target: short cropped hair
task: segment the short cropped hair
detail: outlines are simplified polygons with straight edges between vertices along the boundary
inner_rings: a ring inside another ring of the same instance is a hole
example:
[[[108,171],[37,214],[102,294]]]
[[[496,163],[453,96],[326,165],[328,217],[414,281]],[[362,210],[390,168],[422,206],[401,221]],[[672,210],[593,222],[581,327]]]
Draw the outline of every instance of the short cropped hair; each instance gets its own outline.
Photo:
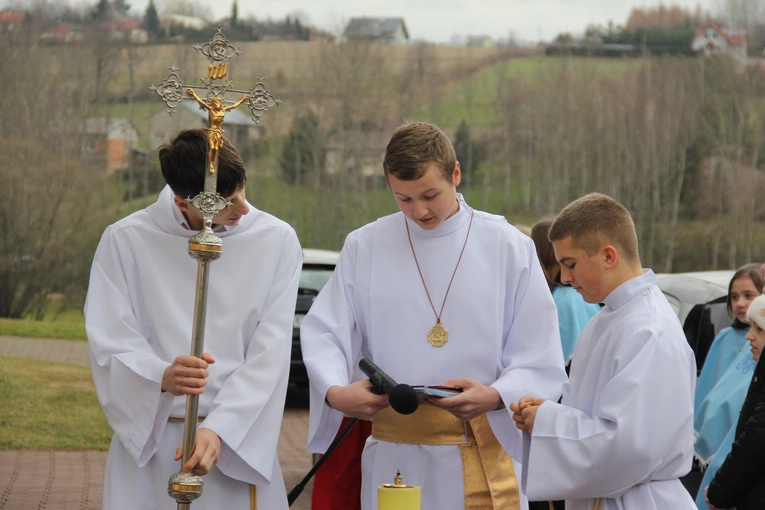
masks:
[[[206,129],[188,129],[180,132],[168,142],[159,147],[159,158],[162,175],[175,194],[184,198],[192,198],[204,190],[205,175],[208,167],[207,163],[208,145]],[[224,137],[222,146],[218,152],[218,163],[217,192],[226,199],[244,187],[246,180],[246,172],[242,158],[232,144]]]
[[[555,256],[553,246],[548,237],[553,218],[549,217],[540,220],[532,226],[530,236],[534,242],[539,261],[550,289],[552,291],[556,285],[560,285],[560,265]]]
[[[417,122],[404,125],[397,128],[387,146],[383,166],[386,178],[391,175],[400,180],[409,181],[418,179],[424,175],[430,163],[435,163],[446,179],[451,182],[454,169],[457,161],[455,151],[448,137],[434,124]]]
[[[733,317],[733,312],[731,296],[732,286],[735,281],[741,278],[746,277],[750,278],[758,292],[762,293],[765,282],[765,276],[762,271],[761,264],[754,263],[750,263],[739,268],[734,274],[730,280],[726,300],[726,305],[729,316]]]
[[[638,240],[634,224],[629,211],[622,205],[615,200],[605,195],[597,193],[590,193],[570,203],[555,218],[550,228],[549,237],[550,241],[557,241],[571,236],[573,246],[583,250],[590,256],[594,256],[604,244],[610,244],[616,247],[622,256],[632,263],[639,262]]]

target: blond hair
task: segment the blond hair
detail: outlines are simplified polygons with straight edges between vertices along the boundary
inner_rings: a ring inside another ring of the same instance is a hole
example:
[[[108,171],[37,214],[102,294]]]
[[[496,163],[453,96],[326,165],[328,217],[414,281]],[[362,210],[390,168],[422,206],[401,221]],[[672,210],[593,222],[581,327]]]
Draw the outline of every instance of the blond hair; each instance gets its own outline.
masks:
[[[638,242],[634,224],[629,211],[615,200],[605,195],[597,193],[590,193],[570,203],[557,215],[550,228],[549,241],[557,241],[570,236],[574,247],[584,250],[589,257],[595,255],[604,244],[612,244],[629,263],[639,263]]]

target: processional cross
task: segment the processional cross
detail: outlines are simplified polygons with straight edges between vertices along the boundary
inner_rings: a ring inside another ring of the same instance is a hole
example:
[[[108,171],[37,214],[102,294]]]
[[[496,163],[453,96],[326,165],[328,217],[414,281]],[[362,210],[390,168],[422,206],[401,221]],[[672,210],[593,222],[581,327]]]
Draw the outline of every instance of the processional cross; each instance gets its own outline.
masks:
[[[208,154],[205,170],[204,191],[195,197],[188,197],[184,200],[201,212],[203,219],[203,229],[189,239],[188,254],[198,262],[191,355],[202,358],[203,353],[209,267],[210,262],[218,259],[222,253],[222,241],[212,232],[212,219],[218,212],[233,205],[217,192],[218,153],[223,144],[223,124],[225,113],[236,108],[246,101],[256,125],[267,109],[280,103],[264,86],[262,76],[250,91],[234,89],[232,82],[226,78],[229,58],[241,55],[241,50],[235,49],[224,36],[219,25],[211,41],[193,47],[210,60],[207,76],[201,79],[202,85],[184,86],[180,80],[177,68],[171,66],[169,76],[158,86],[151,86],[150,90],[155,92],[166,102],[168,114],[173,115],[177,106],[185,99],[194,99],[200,107],[208,112]],[[189,510],[191,502],[201,495],[203,482],[201,477],[190,473],[179,472],[171,476],[168,485],[168,494],[177,501],[178,510]],[[198,416],[198,395],[187,395],[182,452],[182,466],[190,458],[195,439]]]

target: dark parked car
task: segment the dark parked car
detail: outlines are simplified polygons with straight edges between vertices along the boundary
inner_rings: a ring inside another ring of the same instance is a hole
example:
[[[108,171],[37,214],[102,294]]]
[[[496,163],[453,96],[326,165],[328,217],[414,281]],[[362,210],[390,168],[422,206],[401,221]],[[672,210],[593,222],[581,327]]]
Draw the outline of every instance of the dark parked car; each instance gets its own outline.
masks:
[[[659,286],[678,315],[688,341],[696,356],[697,370],[700,372],[714,338],[720,331],[733,323],[733,319],[727,313],[726,300],[729,284],[735,270],[695,272],[672,274],[658,274]]]
[[[301,323],[314,301],[316,297],[332,275],[339,256],[339,252],[316,249],[303,249],[303,263],[296,305],[296,311],[293,324],[293,330],[291,360],[291,365],[288,384],[292,387],[306,387],[308,383],[307,373],[303,363],[300,345],[300,327]]]

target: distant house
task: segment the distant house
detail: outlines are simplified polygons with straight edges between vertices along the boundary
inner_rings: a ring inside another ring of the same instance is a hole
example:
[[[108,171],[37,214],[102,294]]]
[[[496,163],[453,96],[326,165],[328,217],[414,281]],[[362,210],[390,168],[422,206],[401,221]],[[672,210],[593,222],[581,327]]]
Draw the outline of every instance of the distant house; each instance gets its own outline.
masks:
[[[84,39],[84,34],[82,28],[73,24],[58,22],[40,35],[40,41],[47,44],[59,44],[78,43]]]
[[[142,21],[134,19],[106,21],[99,26],[99,29],[108,33],[109,40],[119,42],[128,42],[136,44],[146,44],[149,40],[149,34],[142,26]]]
[[[354,174],[369,178],[383,178],[383,172],[382,165],[386,149],[391,133],[380,129],[374,129],[370,131],[347,130],[330,137],[325,146],[325,174],[332,176],[344,176],[348,174]]]
[[[18,33],[27,19],[27,14],[24,12],[4,11],[0,13],[0,34]]]
[[[169,115],[164,109],[160,109],[149,117],[150,149],[155,151],[159,146],[168,141],[175,134],[183,129],[194,128],[208,128],[208,115],[205,110],[201,110],[196,102],[190,101],[183,101],[176,109],[175,115]],[[226,113],[223,126],[225,135],[240,152],[263,136],[263,128],[255,123],[248,114],[248,110],[243,105],[242,110],[232,110]]]
[[[347,40],[366,41],[390,44],[406,44],[410,38],[405,24],[403,18],[352,18],[348,23],[344,32],[344,36]]]
[[[722,53],[737,57],[743,60],[747,55],[747,45],[748,33],[746,29],[727,29],[713,23],[696,30],[691,45],[692,50],[705,55]]]
[[[91,118],[86,120],[85,133],[81,150],[83,163],[87,166],[101,171],[106,175],[110,175],[117,170],[129,167],[131,151],[137,148],[139,142],[137,133],[130,122],[126,119]]]
[[[329,42],[330,43],[335,42],[335,35],[327,31],[321,30],[314,27],[309,26],[305,27],[308,33],[308,40],[311,41]]]

